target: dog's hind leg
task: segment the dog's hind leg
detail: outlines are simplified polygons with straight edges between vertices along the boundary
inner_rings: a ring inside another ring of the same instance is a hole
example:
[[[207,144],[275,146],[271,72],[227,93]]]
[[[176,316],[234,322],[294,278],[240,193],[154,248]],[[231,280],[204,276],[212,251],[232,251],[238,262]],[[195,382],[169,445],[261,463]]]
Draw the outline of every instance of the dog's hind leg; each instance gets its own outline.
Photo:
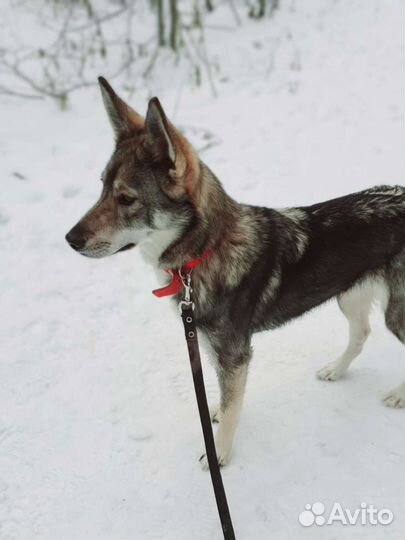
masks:
[[[387,305],[385,312],[385,320],[387,328],[405,345],[405,253],[394,261],[387,272],[387,282],[389,293]],[[385,405],[396,408],[401,408],[405,407],[405,382],[394,389],[385,396],[383,400]]]
[[[374,298],[375,288],[373,281],[369,279],[338,296],[338,303],[341,310],[348,320],[349,324],[349,342],[345,351],[337,360],[321,368],[317,373],[318,378],[329,381],[333,381],[339,379],[348,368],[352,362],[361,352],[365,342],[370,332],[369,317],[370,309]]]
[[[248,370],[248,359],[236,367],[228,367],[218,366],[217,370],[221,393],[221,399],[219,413],[216,418],[219,423],[218,430],[215,439],[218,461],[221,466],[226,465],[230,459],[235,432],[237,427],[243,402]],[[199,459],[203,470],[208,470],[208,462],[205,454]]]

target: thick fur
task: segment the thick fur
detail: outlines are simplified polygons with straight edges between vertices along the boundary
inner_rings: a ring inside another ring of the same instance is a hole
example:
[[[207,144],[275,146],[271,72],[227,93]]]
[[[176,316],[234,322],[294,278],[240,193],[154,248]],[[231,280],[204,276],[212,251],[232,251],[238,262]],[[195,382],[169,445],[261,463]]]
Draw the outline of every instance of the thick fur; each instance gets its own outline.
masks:
[[[119,98],[105,80],[100,79],[102,94],[116,137],[116,149],[103,174],[103,188],[100,200],[66,236],[73,248],[86,256],[103,257],[137,244],[162,278],[164,268],[180,268],[186,261],[199,256],[209,247],[210,253],[194,271],[192,278],[198,326],[215,364],[221,391],[221,403],[215,417],[219,424],[216,442],[219,462],[224,465],[228,462],[242,404],[251,352],[251,337],[256,332],[278,327],[336,296],[349,323],[350,335],[348,347],[341,357],[318,372],[319,379],[337,380],[361,351],[369,332],[368,316],[372,301],[381,295],[387,327],[399,340],[405,343],[405,187],[381,186],[310,206],[276,210],[237,203],[227,195],[217,178],[198,157],[190,144],[167,119],[158,101],[151,100],[145,121]],[[386,396],[385,404],[395,407],[405,407],[405,382]]]

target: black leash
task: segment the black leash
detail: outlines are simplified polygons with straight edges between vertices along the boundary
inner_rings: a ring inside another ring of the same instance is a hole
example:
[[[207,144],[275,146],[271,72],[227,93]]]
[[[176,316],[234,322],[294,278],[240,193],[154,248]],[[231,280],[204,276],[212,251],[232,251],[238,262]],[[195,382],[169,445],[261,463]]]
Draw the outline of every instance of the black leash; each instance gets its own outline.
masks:
[[[190,296],[191,292],[191,272],[184,279],[181,275],[185,291],[185,298],[179,304],[185,332],[197,401],[209,467],[212,482],[219,515],[225,540],[235,540],[235,536],[224,487],[218,462],[217,457],[209,410],[206,395],[197,335],[197,331],[195,319],[194,306]]]

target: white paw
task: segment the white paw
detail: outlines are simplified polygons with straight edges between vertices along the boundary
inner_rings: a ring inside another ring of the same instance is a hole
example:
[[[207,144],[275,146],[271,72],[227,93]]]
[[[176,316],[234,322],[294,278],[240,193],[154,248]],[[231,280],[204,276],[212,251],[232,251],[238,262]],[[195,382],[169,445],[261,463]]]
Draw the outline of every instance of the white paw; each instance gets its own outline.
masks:
[[[219,466],[222,467],[226,466],[229,463],[230,459],[230,452],[226,453],[217,452],[218,462]],[[200,464],[203,471],[207,471],[209,470],[209,466],[208,461],[206,454],[203,454],[199,459]]]
[[[390,392],[383,398],[383,402],[387,407],[396,408],[404,408],[405,406],[405,397],[404,392],[403,392],[398,389],[395,389]]]
[[[317,377],[322,380],[329,381],[334,381],[339,379],[343,374],[346,370],[338,362],[334,362],[325,366],[317,371]]]

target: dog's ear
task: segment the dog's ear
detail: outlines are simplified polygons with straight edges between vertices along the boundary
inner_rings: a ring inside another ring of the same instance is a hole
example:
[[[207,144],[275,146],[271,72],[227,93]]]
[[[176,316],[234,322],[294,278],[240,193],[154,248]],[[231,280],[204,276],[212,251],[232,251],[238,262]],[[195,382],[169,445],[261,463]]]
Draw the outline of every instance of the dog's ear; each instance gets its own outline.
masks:
[[[191,195],[197,182],[199,171],[199,161],[196,153],[192,146],[187,140],[173,125],[167,118],[159,100],[155,97],[150,100],[145,122],[145,144],[151,156],[153,161],[162,163],[167,165],[170,181],[164,187],[168,194],[174,197],[180,197],[186,192]]]
[[[108,82],[103,77],[99,77],[98,79],[105,108],[114,131],[115,137],[117,139],[123,134],[129,134],[134,131],[141,130],[144,126],[144,118],[136,112],[119,97],[114,91]]]
[[[150,100],[146,117],[145,126],[146,140],[146,144],[152,153],[154,161],[166,161],[170,164],[170,168],[174,168],[176,160],[176,151],[174,139],[173,127],[169,125],[169,122],[159,101],[156,97]]]

